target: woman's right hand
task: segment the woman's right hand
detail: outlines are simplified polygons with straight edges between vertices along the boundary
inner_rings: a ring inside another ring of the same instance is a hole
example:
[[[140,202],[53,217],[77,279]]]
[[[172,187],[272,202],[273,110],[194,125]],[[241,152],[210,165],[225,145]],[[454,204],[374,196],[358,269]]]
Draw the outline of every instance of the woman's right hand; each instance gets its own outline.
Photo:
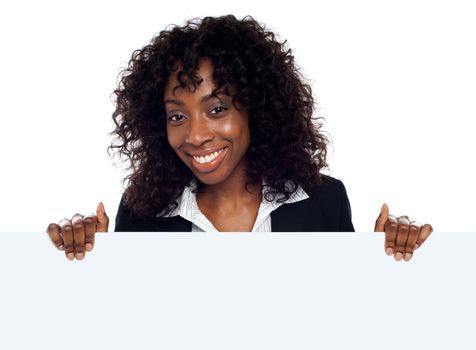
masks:
[[[95,232],[108,232],[109,219],[101,202],[98,206],[95,215],[84,216],[80,214],[76,214],[69,220],[65,218],[58,223],[51,223],[48,225],[47,232],[53,243],[59,250],[64,250],[67,258],[71,260],[77,259],[82,260],[85,256],[86,251],[90,251],[94,248]]]

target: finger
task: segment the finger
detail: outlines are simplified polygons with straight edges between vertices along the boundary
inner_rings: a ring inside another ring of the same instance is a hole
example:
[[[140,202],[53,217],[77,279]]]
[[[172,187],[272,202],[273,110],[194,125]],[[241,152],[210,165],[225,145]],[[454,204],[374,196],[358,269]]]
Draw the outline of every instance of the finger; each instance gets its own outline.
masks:
[[[393,255],[395,251],[396,241],[397,232],[398,226],[398,222],[396,218],[392,215],[389,215],[384,227],[385,233],[385,241],[384,245],[385,251],[387,255]]]
[[[384,203],[382,207],[379,215],[376,221],[375,225],[374,232],[384,232],[385,228],[385,224],[388,219],[389,214],[389,210],[388,206]]]
[[[84,248],[85,240],[85,231],[83,221],[83,215],[79,214],[75,214],[71,220],[73,227],[73,231],[74,247],[75,255],[78,260],[82,260],[84,258],[85,246]]]
[[[69,260],[74,260],[74,247],[73,232],[73,228],[70,220],[66,219],[64,219],[59,222],[59,224],[63,238],[64,246],[64,250],[66,255]]]
[[[417,222],[413,222],[410,224],[408,237],[405,248],[404,260],[409,261],[412,257],[414,252],[414,248],[415,246],[420,233],[421,225],[421,224]]]
[[[104,205],[101,201],[98,205],[96,212],[97,218],[97,225],[96,232],[106,232],[108,231],[109,219],[105,211]]]
[[[402,216],[398,218],[398,227],[396,239],[396,247],[395,260],[399,261],[403,259],[405,253],[405,249],[406,243],[408,239],[409,234],[410,222],[405,216]]]
[[[86,251],[90,251],[93,249],[94,245],[97,222],[97,218],[96,215],[92,214],[87,216],[86,215],[83,219],[83,223],[85,228],[85,247]]]
[[[60,250],[64,250],[64,245],[63,240],[61,236],[61,232],[60,227],[58,224],[54,223],[50,223],[47,228],[47,232],[51,240],[56,247]]]
[[[421,246],[423,244],[433,231],[432,225],[426,224],[424,225],[423,225],[420,231],[420,233],[416,244],[417,248]]]

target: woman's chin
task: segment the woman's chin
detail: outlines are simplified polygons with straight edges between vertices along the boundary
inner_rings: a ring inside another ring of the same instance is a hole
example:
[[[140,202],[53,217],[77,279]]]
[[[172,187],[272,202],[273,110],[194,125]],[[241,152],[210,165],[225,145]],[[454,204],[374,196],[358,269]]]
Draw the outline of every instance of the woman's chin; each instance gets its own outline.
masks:
[[[224,181],[226,177],[220,176],[217,175],[219,174],[208,174],[194,173],[195,176],[198,181],[204,185],[208,186],[209,185],[216,185]]]

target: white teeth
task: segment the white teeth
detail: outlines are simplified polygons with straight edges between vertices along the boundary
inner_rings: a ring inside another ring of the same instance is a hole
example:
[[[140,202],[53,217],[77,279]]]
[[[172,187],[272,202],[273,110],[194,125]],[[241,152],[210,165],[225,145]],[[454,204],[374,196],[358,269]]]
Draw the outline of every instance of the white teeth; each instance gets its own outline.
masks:
[[[209,163],[210,162],[214,160],[223,150],[222,148],[221,150],[217,151],[206,156],[205,157],[193,156],[194,159],[201,164]]]

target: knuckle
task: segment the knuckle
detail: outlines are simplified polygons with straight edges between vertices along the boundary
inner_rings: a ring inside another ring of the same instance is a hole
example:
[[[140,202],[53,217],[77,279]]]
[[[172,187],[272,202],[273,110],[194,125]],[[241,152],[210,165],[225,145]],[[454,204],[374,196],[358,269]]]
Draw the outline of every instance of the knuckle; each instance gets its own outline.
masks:
[[[74,252],[74,248],[73,245],[66,245],[65,244],[64,249],[66,253]]]
[[[59,225],[55,223],[50,223],[47,228],[47,231],[50,232],[56,230],[60,229],[59,228]]]
[[[412,253],[414,250],[414,248],[415,244],[407,242],[407,244],[405,246],[405,251],[408,252]]]
[[[61,231],[65,233],[71,233],[73,229],[72,225],[69,223],[65,223],[61,225]]]
[[[399,253],[397,252],[404,254],[405,252],[405,251],[404,247],[403,247],[399,245],[398,244],[395,248],[395,253]]]
[[[61,246],[63,243],[60,239],[54,239],[53,241],[52,239],[53,244],[57,247]]]
[[[88,243],[93,243],[95,238],[95,232],[87,232],[85,235],[85,242]]]
[[[95,217],[88,216],[83,219],[84,224],[89,225],[94,225],[96,221]]]
[[[392,231],[397,229],[398,225],[398,223],[393,221],[388,221],[386,225],[386,229],[387,228]]]
[[[393,215],[389,215],[388,218],[388,220],[395,221],[397,221],[397,218]]]
[[[69,219],[66,218],[64,218],[60,220],[58,224],[59,224],[60,228],[61,227],[72,223],[71,222]]]
[[[404,252],[405,250],[405,245],[400,243],[401,242],[397,242],[396,245],[396,250],[400,252]]]
[[[81,217],[77,216],[74,216],[71,220],[71,221],[73,225],[80,224],[82,225],[83,219],[82,215]]]
[[[410,221],[408,219],[404,218],[400,218],[399,217],[398,222],[400,225],[408,226],[410,225]]]
[[[430,233],[433,232],[433,229],[431,225],[429,224],[425,224],[424,226]]]

